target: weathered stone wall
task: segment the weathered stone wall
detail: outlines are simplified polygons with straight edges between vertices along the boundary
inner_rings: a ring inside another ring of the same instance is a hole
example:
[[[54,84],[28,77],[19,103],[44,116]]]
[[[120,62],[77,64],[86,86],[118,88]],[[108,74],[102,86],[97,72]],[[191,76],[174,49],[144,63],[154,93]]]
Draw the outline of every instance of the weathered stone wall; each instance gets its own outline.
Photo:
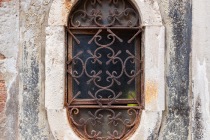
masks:
[[[186,140],[190,139],[195,140],[202,139],[206,140],[210,139],[210,98],[209,94],[210,82],[210,31],[209,27],[210,23],[210,5],[208,0],[195,0],[191,1],[187,0],[158,0],[158,2],[166,31],[165,75],[166,81],[166,109],[163,113],[162,118],[162,122],[157,122],[157,126],[161,125],[161,129],[157,128],[156,132],[151,131],[148,140],[153,140],[157,139],[164,140]],[[45,66],[45,49],[46,39],[45,28],[47,24],[48,16],[52,0],[0,0],[0,139],[15,140],[19,139],[50,140],[54,139],[49,128],[46,111],[44,106],[45,102],[44,86],[45,74],[44,76]],[[147,1],[154,2],[152,0]]]
[[[19,37],[19,6],[18,1],[12,0],[1,0],[0,3],[0,75],[3,85],[5,84],[6,88],[7,95],[5,96],[6,98],[6,104],[2,104],[4,105],[4,109],[1,113],[1,119],[3,119],[0,123],[0,127],[4,126],[4,128],[0,130],[0,138],[3,139],[13,139],[17,138],[18,134],[18,101],[19,103],[18,96],[18,68],[17,64],[19,45],[18,47]],[[6,92],[2,92],[1,95],[5,93]]]
[[[20,23],[20,38],[19,43],[20,49],[20,53],[19,72],[20,76],[19,87],[19,130],[19,135],[20,139],[30,139],[39,140],[51,139],[50,132],[47,119],[47,115],[45,110],[44,101],[44,83],[45,75],[44,77],[45,63],[45,29],[47,22],[49,11],[51,4],[51,0],[20,0],[20,11],[19,9],[20,15],[19,19]]]
[[[190,85],[191,81],[190,74],[190,64],[191,44],[192,22],[192,5],[191,1],[187,0],[181,0],[183,1],[175,0],[159,0],[160,9],[162,14],[164,24],[166,28],[166,61],[165,65],[166,79],[166,109],[163,114],[162,125],[161,130],[159,133],[159,139],[167,140],[172,139],[176,139],[185,140],[190,139],[190,135],[191,131],[190,126],[190,101],[191,103],[190,96]]]
[[[1,121],[0,126],[5,125],[1,132],[0,139],[7,139],[11,140],[22,139],[52,139],[48,124],[46,112],[44,106],[44,76],[45,32],[45,26],[47,23],[47,17],[49,9],[52,0],[19,0],[21,1],[13,0],[0,0],[0,5],[0,71],[4,78],[7,89],[7,100],[4,109],[4,114],[5,121]]]

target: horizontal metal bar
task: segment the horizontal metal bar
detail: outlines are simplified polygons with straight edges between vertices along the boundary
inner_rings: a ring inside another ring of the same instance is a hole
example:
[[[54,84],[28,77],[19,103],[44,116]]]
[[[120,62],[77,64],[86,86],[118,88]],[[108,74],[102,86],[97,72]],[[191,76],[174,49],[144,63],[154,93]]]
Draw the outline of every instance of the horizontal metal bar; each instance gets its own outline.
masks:
[[[105,106],[91,105],[74,105],[76,106],[70,105],[72,106],[67,106],[67,108],[77,108],[92,109],[99,109],[97,108],[106,109],[132,109],[130,108],[135,109],[136,109],[140,110],[144,108],[140,106]]]
[[[132,30],[139,30],[139,28],[142,32],[142,27],[66,27],[71,30],[72,29],[119,29]]]
[[[80,104],[88,104],[86,105],[91,104],[97,104],[96,100],[92,99],[79,99],[81,100],[77,99],[74,99],[71,104],[75,105]],[[118,99],[114,102],[112,103],[115,104],[137,104],[136,100],[130,100],[122,99]],[[105,104],[107,104],[111,102],[111,101],[106,99],[102,99],[98,101],[100,101],[100,103]]]

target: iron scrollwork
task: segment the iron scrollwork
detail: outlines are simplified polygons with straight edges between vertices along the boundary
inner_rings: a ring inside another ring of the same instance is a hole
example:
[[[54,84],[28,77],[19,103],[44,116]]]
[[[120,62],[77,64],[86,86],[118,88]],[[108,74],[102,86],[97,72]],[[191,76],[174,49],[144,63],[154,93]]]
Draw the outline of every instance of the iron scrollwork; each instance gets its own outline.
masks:
[[[124,1],[125,0],[84,0],[84,7],[80,8],[80,9],[75,11],[72,15],[70,21],[72,27],[91,27],[89,26],[106,27],[116,26],[125,27],[135,27],[139,25],[139,16],[136,12],[136,11],[129,3]],[[109,11],[105,10],[109,8]]]
[[[126,40],[127,44],[133,42],[137,36],[141,33],[142,29],[138,27],[140,22],[139,15],[135,12],[137,11],[129,2],[122,0],[85,0],[83,6],[78,6],[76,10],[71,14],[69,21],[70,21],[67,28],[69,34],[74,39],[77,44],[80,44],[81,42],[72,31],[83,30],[81,29],[87,30],[93,28],[97,30],[87,43],[89,45],[95,44],[98,47],[94,50],[88,50],[85,52],[82,50],[73,55],[72,58],[67,60],[67,72],[75,84],[80,85],[81,83],[81,78],[85,75],[88,79],[86,85],[92,84],[96,88],[95,92],[88,91],[87,93],[94,103],[90,104],[77,104],[77,97],[84,93],[79,91],[68,101],[69,117],[72,124],[76,129],[76,131],[84,137],[84,138],[98,140],[120,140],[129,135],[135,128],[140,116],[142,107],[138,98],[134,95],[130,95],[132,102],[120,103],[121,96],[123,95],[123,92],[116,92],[113,88],[113,86],[120,86],[123,82],[119,79],[126,75],[128,80],[127,83],[128,87],[132,82],[137,83],[137,77],[141,77],[142,71],[141,66],[143,62],[139,56],[129,50],[130,49],[125,50],[126,58],[121,58],[122,50],[118,49],[117,51],[113,48],[113,44],[116,42],[124,43],[124,40],[112,30],[120,30],[117,28],[131,29],[131,28],[136,30],[136,32],[130,39]],[[90,71],[90,64],[93,65],[102,66],[117,65],[110,70],[94,69],[94,66]],[[82,58],[83,54],[88,54],[87,58]],[[126,66],[131,65],[136,66],[132,69]],[[79,70],[74,68],[75,65],[79,65]],[[104,98],[102,94],[107,94],[108,96]],[[106,40],[105,43],[100,40]],[[103,54],[101,50],[105,50]],[[102,58],[106,56],[106,60]],[[117,70],[113,69],[117,66]],[[105,77],[105,80],[101,79]]]
[[[121,140],[126,133],[129,133],[130,129],[135,126],[138,121],[138,117],[139,113],[138,111],[132,108],[128,109],[126,113],[127,113],[127,118],[123,118],[122,112],[117,112],[116,114],[116,111],[112,109],[105,109],[101,108],[94,111],[93,112],[89,111],[86,113],[90,116],[87,118],[80,117],[80,118],[77,123],[75,120],[80,111],[78,108],[71,108],[70,113],[70,117],[74,125],[78,127],[83,129],[83,132],[85,135],[88,139],[101,140]],[[113,131],[108,130],[106,135],[102,134],[105,125],[110,125],[113,129]],[[106,116],[102,113],[107,112]],[[95,126],[95,130],[94,128]]]

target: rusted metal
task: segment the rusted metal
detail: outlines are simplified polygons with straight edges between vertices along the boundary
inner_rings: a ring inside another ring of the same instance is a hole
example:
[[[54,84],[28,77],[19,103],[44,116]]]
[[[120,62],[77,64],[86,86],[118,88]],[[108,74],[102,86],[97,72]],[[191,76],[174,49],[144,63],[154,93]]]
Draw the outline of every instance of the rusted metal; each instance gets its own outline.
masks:
[[[85,134],[85,138],[89,139],[100,140],[120,140],[128,133],[130,133],[130,129],[131,129],[138,123],[139,119],[139,115],[140,111],[138,109],[132,108],[128,108],[126,112],[127,112],[127,118],[122,117],[122,112],[116,112],[116,108],[115,110],[108,108],[100,108],[93,111],[87,111],[87,113],[89,117],[87,118],[80,115],[79,116],[80,110],[80,108],[74,108],[74,107],[70,109],[70,117],[72,122],[76,127],[81,128],[82,131],[78,131],[83,137]],[[102,135],[103,131],[105,125],[109,125],[113,128],[117,128],[112,131],[108,130],[106,135]],[[105,114],[104,116],[104,112],[109,112]],[[92,128],[91,130],[89,127],[90,125]],[[94,129],[95,126],[98,129]],[[76,117],[80,116],[79,119]],[[105,121],[105,122],[102,121],[106,120]]]
[[[129,107],[131,106],[120,106],[114,105],[116,106],[110,106],[104,105],[100,107],[101,106],[95,105],[77,105],[67,106],[70,108],[85,108],[86,109],[91,108],[98,109],[96,108],[107,109],[132,109],[130,108],[135,109],[139,110],[143,108],[142,107],[137,105],[137,104],[133,104],[137,106]]]
[[[136,9],[134,9],[132,5],[126,1],[122,0],[83,0],[83,4],[80,5],[71,15],[71,19],[69,19],[69,23],[71,27],[135,27],[139,26],[139,16]]]
[[[96,104],[96,103],[95,99],[81,99],[83,100],[79,99],[75,99],[75,95],[74,98],[70,100],[69,104],[75,105],[80,104],[91,105]],[[139,103],[135,100],[131,99],[116,99],[115,103],[113,103],[117,105],[118,104],[128,104],[130,103],[135,104]],[[108,99],[100,99],[100,103],[103,104],[107,104],[111,101]]]
[[[80,135],[86,139],[109,140],[120,140],[124,138],[134,131],[135,126],[139,120],[142,107],[142,88],[143,70],[142,68],[143,60],[141,56],[140,41],[140,36],[142,29],[140,26],[140,20],[135,8],[128,1],[120,0],[81,0],[70,15],[67,30],[71,40],[75,40],[76,43],[81,45],[83,41],[77,38],[78,34],[82,35],[81,31],[92,36],[87,43],[87,45],[94,45],[98,47],[94,51],[88,49],[86,53],[82,50],[78,51],[74,55],[71,48],[70,56],[67,61],[67,72],[69,77],[67,82],[71,84],[75,84],[80,86],[87,86],[91,85],[96,90],[87,92],[79,91],[73,94],[74,90],[68,89],[68,94],[70,94],[67,102],[67,106],[69,110],[69,117],[72,124]],[[135,85],[135,95],[131,92],[127,98],[120,98],[124,95],[123,91],[115,91],[114,87],[121,86],[122,82],[126,82],[128,88],[134,81]],[[127,49],[123,51],[119,48],[117,50],[113,48],[114,42],[125,43],[125,42],[129,44],[133,42],[133,47],[136,48],[134,53]],[[123,33],[133,34],[128,40],[124,40],[121,38],[122,30],[127,30]],[[110,65],[117,65],[117,70],[105,70],[105,67]],[[95,70],[99,68],[92,67],[88,64],[100,66],[101,70]],[[69,47],[75,47],[73,41],[69,41]],[[87,94],[89,98],[79,98],[82,94]],[[121,77],[127,77],[128,81],[121,81]],[[134,69],[127,68],[128,64],[134,66]],[[84,76],[88,79],[84,85],[83,77]],[[80,65],[79,70],[74,68],[75,65]],[[108,54],[102,53],[102,50],[108,51]],[[110,96],[107,97],[103,97],[102,93]],[[90,55],[86,58],[82,57],[85,55]],[[126,56],[121,56],[122,53],[126,54]],[[69,88],[74,87],[68,84]],[[106,60],[102,58],[106,56]]]

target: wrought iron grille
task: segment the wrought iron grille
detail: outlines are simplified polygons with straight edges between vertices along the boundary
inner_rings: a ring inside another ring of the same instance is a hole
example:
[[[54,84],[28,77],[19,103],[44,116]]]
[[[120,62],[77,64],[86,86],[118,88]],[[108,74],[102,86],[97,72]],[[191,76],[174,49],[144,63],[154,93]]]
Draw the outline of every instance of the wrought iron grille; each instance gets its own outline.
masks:
[[[67,28],[68,34],[68,38],[67,83],[67,88],[68,92],[67,97],[67,105],[69,112],[69,119],[76,132],[85,139],[110,140],[122,140],[131,134],[137,126],[140,119],[141,110],[143,107],[143,96],[142,92],[143,88],[143,61],[141,53],[140,39],[142,30],[140,26],[140,19],[137,11],[133,5],[127,0],[80,0],[72,11],[69,17],[69,22]]]

